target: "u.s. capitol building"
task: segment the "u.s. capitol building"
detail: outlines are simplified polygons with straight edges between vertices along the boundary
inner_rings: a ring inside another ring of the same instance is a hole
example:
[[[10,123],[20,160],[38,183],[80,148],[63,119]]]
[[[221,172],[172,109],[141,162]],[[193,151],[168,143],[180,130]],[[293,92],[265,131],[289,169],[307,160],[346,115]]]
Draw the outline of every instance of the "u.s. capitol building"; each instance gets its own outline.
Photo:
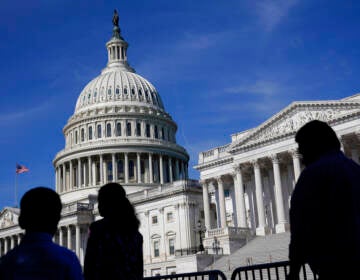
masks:
[[[63,130],[65,138],[65,147],[55,156],[53,163],[55,170],[56,191],[60,194],[64,206],[58,231],[54,238],[56,242],[75,251],[79,258],[83,262],[87,239],[89,223],[100,218],[97,210],[96,197],[99,187],[109,182],[118,182],[123,185],[141,223],[140,230],[144,238],[143,249],[145,268],[145,275],[171,273],[176,271],[175,255],[185,255],[193,251],[200,242],[195,240],[195,231],[199,221],[203,224],[202,211],[202,190],[197,181],[188,179],[188,168],[189,156],[186,150],[176,143],[177,125],[166,110],[156,89],[149,81],[137,74],[128,62],[127,53],[128,44],[121,35],[119,26],[114,24],[112,38],[106,43],[108,59],[108,63],[99,76],[90,81],[84,88],[77,99],[74,113],[69,119]],[[18,208],[6,208],[1,212],[0,223],[0,254],[2,255],[19,242],[23,231],[17,226]]]
[[[160,96],[155,88],[149,81],[137,74],[128,62],[127,55],[128,44],[121,35],[120,29],[115,21],[111,39],[106,43],[108,62],[101,74],[86,85],[78,97],[74,113],[69,119],[63,130],[66,145],[54,158],[56,192],[60,194],[64,206],[57,233],[54,238],[55,242],[75,251],[82,263],[86,248],[88,229],[91,222],[100,218],[97,210],[96,197],[98,189],[107,182],[118,182],[123,185],[141,223],[140,230],[144,238],[143,248],[145,276],[202,270],[216,259],[211,254],[230,255],[256,236],[286,232],[289,228],[288,218],[289,202],[292,190],[302,168],[294,139],[297,129],[310,120],[315,119],[326,121],[333,127],[340,138],[344,152],[358,163],[360,142],[360,96],[356,95],[340,100],[294,102],[257,127],[231,135],[231,143],[200,153],[198,165],[194,168],[200,171],[201,185],[195,180],[188,180],[188,168],[189,156],[185,149],[176,143],[177,125],[165,109]],[[19,243],[23,234],[17,223],[19,208],[6,207],[0,213],[0,257]]]

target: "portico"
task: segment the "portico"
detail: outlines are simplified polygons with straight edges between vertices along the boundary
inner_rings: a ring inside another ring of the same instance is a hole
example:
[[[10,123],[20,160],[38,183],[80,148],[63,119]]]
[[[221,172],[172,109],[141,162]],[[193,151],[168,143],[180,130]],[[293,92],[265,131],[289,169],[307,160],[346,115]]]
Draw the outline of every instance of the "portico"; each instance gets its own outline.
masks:
[[[206,230],[204,244],[211,247],[214,237],[218,240],[225,253],[232,251],[232,242],[237,234],[261,235],[281,233],[289,230],[289,211],[291,194],[303,168],[294,138],[297,130],[304,124],[313,119],[319,119],[327,122],[334,128],[341,142],[344,153],[355,161],[359,163],[360,129],[360,111],[359,96],[355,95],[344,100],[316,102],[294,102],[276,115],[257,127],[243,132],[233,134],[231,143],[199,154],[199,163],[195,168],[199,170],[202,184],[205,222]],[[352,114],[347,114],[351,107]]]

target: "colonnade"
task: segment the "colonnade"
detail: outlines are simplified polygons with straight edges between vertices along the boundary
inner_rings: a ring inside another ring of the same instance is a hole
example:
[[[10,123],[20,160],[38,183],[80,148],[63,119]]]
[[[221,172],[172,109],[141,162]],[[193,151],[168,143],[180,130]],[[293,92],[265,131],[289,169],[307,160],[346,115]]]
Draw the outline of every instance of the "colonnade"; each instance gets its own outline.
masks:
[[[266,220],[266,210],[264,206],[264,189],[263,187],[264,177],[271,175],[273,179],[271,186],[269,186],[274,188],[271,190],[274,195],[272,202],[274,209],[275,232],[285,232],[288,228],[287,211],[290,209],[288,204],[291,193],[288,193],[289,197],[284,197],[284,189],[287,188],[292,190],[302,170],[302,166],[300,161],[300,157],[296,149],[276,153],[242,162],[231,166],[230,170],[212,178],[201,181],[203,189],[203,194],[205,225],[207,230],[211,230],[210,211],[209,187],[216,190],[217,194],[218,204],[216,216],[218,220],[218,227],[222,228],[227,227],[224,191],[224,179],[232,178],[232,182],[234,194],[233,205],[234,215],[236,219],[236,226],[242,228],[248,227],[247,219],[249,209],[246,209],[245,192],[244,185],[252,185],[254,188],[254,204],[256,208],[253,212],[256,223],[256,232],[259,234],[265,234],[269,229]],[[360,135],[356,134],[349,134],[338,137],[341,143],[341,148],[344,154],[359,164]],[[284,186],[284,175],[291,177],[292,186]],[[282,174],[282,170],[280,166],[285,165],[290,171],[291,175],[287,174]],[[249,184],[250,180],[252,184]]]
[[[56,171],[56,189],[60,193],[83,187],[102,185],[109,182],[119,182],[124,184],[133,183],[162,184],[184,179],[188,179],[188,165],[186,161],[181,159],[160,154],[133,152],[124,152],[122,153],[108,153],[77,158],[57,164]]]
[[[2,256],[19,244],[24,234],[22,233],[18,233],[16,234],[10,235],[3,238],[0,238],[0,256]]]
[[[276,210],[276,232],[282,232],[287,230],[288,222],[286,218],[280,167],[281,158],[291,154],[294,178],[295,182],[301,173],[301,165],[299,155],[295,149],[286,153],[274,154],[261,158],[257,158],[247,162],[244,162],[234,165],[231,170],[227,173],[222,174],[216,177],[201,181],[203,189],[203,198],[204,206],[205,226],[207,230],[211,230],[210,213],[209,186],[216,190],[218,195],[217,219],[219,219],[218,225],[222,228],[227,227],[224,188],[224,177],[231,177],[233,181],[234,194],[235,198],[233,202],[235,205],[234,209],[237,223],[237,227],[244,228],[248,227],[246,216],[247,216],[246,209],[244,185],[246,179],[249,180],[253,178],[255,189],[255,198],[257,210],[257,221],[256,230],[258,234],[265,234],[268,229],[266,224],[263,191],[263,184],[262,167],[271,168],[274,180],[274,194]],[[269,165],[270,161],[271,167]]]

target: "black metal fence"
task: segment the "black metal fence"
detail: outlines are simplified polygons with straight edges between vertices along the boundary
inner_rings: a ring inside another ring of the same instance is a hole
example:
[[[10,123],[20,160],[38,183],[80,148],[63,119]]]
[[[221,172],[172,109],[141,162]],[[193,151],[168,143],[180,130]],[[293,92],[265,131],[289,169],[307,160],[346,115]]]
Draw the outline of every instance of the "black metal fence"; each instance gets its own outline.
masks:
[[[287,275],[289,271],[289,261],[281,261],[283,262],[278,262],[255,265],[239,267],[233,271],[231,276],[231,280],[285,280]],[[144,280],[173,280],[171,279],[180,280],[225,280],[227,279],[223,272],[219,270],[211,270],[207,271],[189,273],[177,274],[165,275],[161,275],[149,277],[145,277]],[[310,270],[309,266],[303,265],[300,272],[299,279],[302,280],[318,280],[317,276]]]
[[[180,280],[225,280],[227,279],[223,272],[219,270],[211,270],[207,271],[189,273],[177,274],[166,275],[162,275],[149,277],[145,277],[144,280],[173,280],[171,279]]]
[[[236,268],[233,272],[231,276],[231,280],[244,280],[242,279],[251,280],[285,280],[287,275],[289,271],[289,261],[281,261],[283,262],[278,262],[247,266],[241,267]],[[299,276],[301,280],[316,280],[317,278],[315,274],[314,275],[307,265],[303,265],[300,272]]]

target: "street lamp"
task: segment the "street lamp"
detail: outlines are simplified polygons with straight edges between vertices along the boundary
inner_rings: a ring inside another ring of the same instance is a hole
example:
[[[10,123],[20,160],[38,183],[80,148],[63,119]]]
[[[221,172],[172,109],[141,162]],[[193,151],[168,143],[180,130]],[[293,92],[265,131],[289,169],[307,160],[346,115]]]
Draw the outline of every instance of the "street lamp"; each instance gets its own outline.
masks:
[[[199,247],[199,251],[202,251],[200,252],[204,251],[204,249],[202,237],[202,231],[203,233],[201,222],[202,221],[198,220],[197,225],[199,235],[200,243]]]

